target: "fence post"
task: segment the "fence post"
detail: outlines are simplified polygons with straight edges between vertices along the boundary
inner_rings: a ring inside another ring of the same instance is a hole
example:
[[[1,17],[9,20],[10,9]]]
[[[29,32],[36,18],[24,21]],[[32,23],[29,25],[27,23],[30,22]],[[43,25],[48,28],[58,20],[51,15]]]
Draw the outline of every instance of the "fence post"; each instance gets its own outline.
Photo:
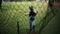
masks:
[[[0,0],[0,10],[1,8],[2,0]]]
[[[17,33],[19,34],[19,22],[17,22]]]

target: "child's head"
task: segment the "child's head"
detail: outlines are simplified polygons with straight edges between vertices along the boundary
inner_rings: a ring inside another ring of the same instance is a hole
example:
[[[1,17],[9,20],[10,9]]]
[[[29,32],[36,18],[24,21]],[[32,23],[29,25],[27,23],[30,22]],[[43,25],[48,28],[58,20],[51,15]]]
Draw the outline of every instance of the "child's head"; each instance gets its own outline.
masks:
[[[29,8],[32,12],[33,10],[33,6],[29,6]]]

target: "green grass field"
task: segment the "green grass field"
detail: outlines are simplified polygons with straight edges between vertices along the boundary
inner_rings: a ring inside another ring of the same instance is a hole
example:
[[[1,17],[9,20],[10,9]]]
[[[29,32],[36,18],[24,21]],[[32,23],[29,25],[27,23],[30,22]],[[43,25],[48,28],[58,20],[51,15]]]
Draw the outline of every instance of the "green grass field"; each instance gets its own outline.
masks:
[[[47,25],[41,32],[41,34],[60,34],[60,8],[57,9],[58,13],[56,15]],[[56,10],[56,9],[55,8],[55,10]]]
[[[39,25],[41,20],[42,20],[46,13],[47,9],[47,8],[46,6],[45,8],[41,2],[3,2],[2,4],[2,8],[0,12],[0,28],[1,26],[0,30],[1,34],[17,34],[17,22],[19,22],[19,30],[21,34],[28,34],[26,33],[30,30],[29,29],[28,16],[25,16],[25,13],[29,12],[29,6],[32,5],[34,6],[34,11],[37,11],[38,9],[38,13],[39,12],[35,18],[35,19],[36,33],[37,31],[38,33],[39,29],[38,23]]]

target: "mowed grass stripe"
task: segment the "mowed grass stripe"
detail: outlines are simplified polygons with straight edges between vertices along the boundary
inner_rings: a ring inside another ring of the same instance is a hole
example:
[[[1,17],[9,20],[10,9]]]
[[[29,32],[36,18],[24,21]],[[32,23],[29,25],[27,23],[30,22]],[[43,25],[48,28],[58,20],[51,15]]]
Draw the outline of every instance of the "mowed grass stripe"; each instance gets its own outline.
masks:
[[[7,15],[5,21],[4,20],[5,23],[8,22],[8,21],[10,17],[10,12],[8,10]]]
[[[6,16],[7,18],[8,13],[4,15],[7,15],[5,16],[4,17],[5,20],[3,21],[4,25],[8,24],[7,23],[7,22],[4,21],[7,19]]]
[[[11,27],[7,27],[11,25],[11,23],[10,25],[11,21],[10,18],[11,20],[10,16],[8,21],[5,22],[8,23],[4,26],[8,26],[6,27],[12,29],[12,25]],[[9,15],[8,14],[8,16],[9,16]],[[9,21],[10,21],[10,22],[9,23]]]
[[[13,28],[14,23],[12,21],[14,21],[12,20],[13,17],[10,16],[14,16],[11,13],[8,21],[5,22],[8,22],[6,25],[8,28],[10,28],[10,30],[9,30],[10,32],[12,31],[13,32],[15,30]],[[13,13],[13,12],[12,12]],[[12,23],[12,24],[11,24]],[[8,26],[9,26],[9,27]],[[11,30],[11,31],[10,30]]]
[[[0,9],[0,18],[2,15],[2,13]]]
[[[1,20],[1,19],[4,15],[5,14],[0,14],[2,15],[0,18],[0,22]]]
[[[0,22],[3,23],[6,18],[6,15],[7,15],[5,12],[1,18]],[[5,15],[6,14],[6,15]],[[4,17],[4,18],[3,18]]]
[[[10,16],[9,15],[5,16],[7,17],[5,21],[4,22],[5,24],[3,25],[8,26],[9,24],[9,22],[8,22],[10,18]]]
[[[6,22],[3,21],[5,23],[1,24],[1,28],[3,28],[3,30],[2,31],[4,32],[5,29],[5,31],[8,30],[7,28],[9,27],[7,27],[8,26],[7,24],[9,23],[6,21]],[[4,18],[7,19],[7,16]],[[5,15],[7,15],[6,13]],[[3,18],[3,17],[2,17]],[[6,25],[7,25],[7,26]]]

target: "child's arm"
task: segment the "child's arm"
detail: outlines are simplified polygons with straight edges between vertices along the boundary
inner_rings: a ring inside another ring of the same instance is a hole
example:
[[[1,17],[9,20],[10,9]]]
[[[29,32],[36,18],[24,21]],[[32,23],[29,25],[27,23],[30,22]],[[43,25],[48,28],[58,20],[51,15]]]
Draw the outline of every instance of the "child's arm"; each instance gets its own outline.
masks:
[[[34,12],[37,14],[38,12],[39,11]]]
[[[37,10],[36,15],[38,12]]]
[[[29,15],[29,11],[28,13],[25,13],[25,16],[28,16]]]

